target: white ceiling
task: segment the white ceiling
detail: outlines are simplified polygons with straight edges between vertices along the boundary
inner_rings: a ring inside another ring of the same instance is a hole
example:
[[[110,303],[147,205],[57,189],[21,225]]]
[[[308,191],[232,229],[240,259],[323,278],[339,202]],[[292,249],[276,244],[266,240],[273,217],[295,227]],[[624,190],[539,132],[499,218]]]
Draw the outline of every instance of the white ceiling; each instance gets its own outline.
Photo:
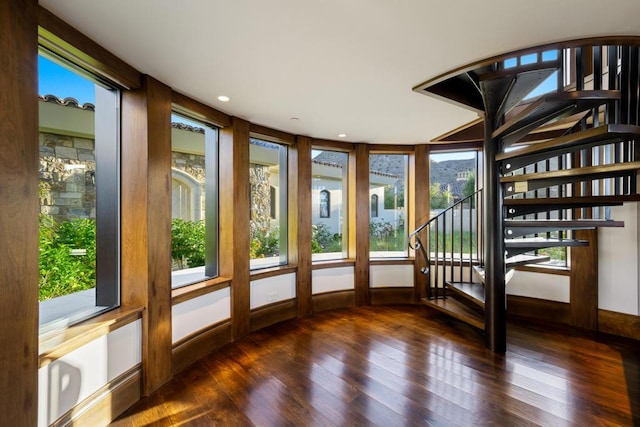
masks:
[[[150,75],[181,92],[231,115],[239,116],[255,123],[296,134],[335,140],[339,133],[347,133],[347,141],[395,144],[425,142],[476,117],[473,113],[412,91],[412,87],[451,69],[494,55],[550,42],[603,35],[640,35],[640,0],[546,0],[308,0],[39,0],[42,5],[143,73]],[[228,104],[217,101],[218,94],[232,97]]]

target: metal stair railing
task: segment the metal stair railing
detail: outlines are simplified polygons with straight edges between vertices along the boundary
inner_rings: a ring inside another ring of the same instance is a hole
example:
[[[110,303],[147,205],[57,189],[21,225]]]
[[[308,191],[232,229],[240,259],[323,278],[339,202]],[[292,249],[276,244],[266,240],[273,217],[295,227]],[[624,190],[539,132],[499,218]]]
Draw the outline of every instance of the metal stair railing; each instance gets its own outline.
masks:
[[[464,281],[465,277],[470,283],[472,279],[472,265],[482,264],[484,237],[482,230],[483,217],[482,188],[450,206],[420,226],[409,235],[409,247],[419,253],[424,265],[421,269],[422,274],[426,276],[425,286],[427,299],[439,299],[446,298],[445,285],[447,281]]]

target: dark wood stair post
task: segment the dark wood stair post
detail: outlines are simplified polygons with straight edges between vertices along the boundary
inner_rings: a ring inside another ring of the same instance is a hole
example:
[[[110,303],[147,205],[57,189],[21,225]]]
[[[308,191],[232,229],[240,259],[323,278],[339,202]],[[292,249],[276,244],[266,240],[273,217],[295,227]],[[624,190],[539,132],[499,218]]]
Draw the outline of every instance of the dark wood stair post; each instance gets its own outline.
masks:
[[[492,352],[501,353],[506,353],[506,321],[505,248],[503,229],[503,192],[500,178],[499,163],[495,161],[496,155],[500,152],[498,142],[492,138],[494,117],[491,111],[487,111],[485,118],[484,165],[485,175],[485,184],[483,194],[484,211],[485,213],[483,226],[486,240],[484,247],[485,275],[485,344]]]

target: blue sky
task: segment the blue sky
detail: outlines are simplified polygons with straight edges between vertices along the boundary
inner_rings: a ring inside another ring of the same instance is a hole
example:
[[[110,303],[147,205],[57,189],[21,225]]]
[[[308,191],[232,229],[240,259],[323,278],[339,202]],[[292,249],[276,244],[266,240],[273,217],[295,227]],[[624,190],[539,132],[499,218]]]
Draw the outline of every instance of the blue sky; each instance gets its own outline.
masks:
[[[80,104],[87,103],[95,103],[95,84],[91,81],[69,70],[40,55],[38,56],[39,76],[39,86],[38,91],[40,95],[52,94],[60,98],[72,97],[78,100]]]

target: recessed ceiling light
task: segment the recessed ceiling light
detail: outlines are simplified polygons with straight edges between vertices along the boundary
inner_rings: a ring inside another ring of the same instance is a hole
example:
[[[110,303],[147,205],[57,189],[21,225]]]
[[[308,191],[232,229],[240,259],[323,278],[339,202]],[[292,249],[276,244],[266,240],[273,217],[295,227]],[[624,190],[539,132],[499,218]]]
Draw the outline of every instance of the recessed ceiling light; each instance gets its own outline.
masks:
[[[294,121],[298,121],[301,120],[297,117],[291,117],[290,120]]]
[[[230,98],[228,96],[220,95],[222,96],[218,96],[218,100],[222,102],[226,102],[230,101]]]
[[[337,137],[344,138],[347,136],[345,133],[341,133],[337,135],[339,136]]]

